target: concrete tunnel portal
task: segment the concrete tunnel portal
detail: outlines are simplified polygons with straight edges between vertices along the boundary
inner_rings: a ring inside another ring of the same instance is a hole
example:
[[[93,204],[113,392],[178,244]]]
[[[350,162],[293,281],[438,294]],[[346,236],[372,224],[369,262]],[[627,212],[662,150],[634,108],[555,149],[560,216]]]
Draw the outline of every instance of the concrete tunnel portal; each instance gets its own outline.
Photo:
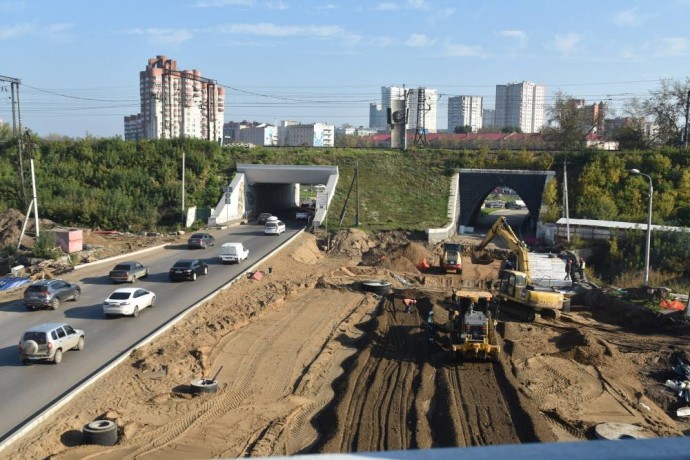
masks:
[[[481,205],[496,187],[506,186],[515,191],[525,203],[529,214],[529,224],[532,229],[536,228],[542,205],[542,197],[547,183],[555,177],[555,171],[506,170],[499,169],[459,169],[459,214],[458,223],[461,234],[466,229],[473,228],[481,209]]]
[[[316,227],[324,220],[329,206],[335,191],[339,175],[337,166],[278,165],[256,164],[237,164],[237,173],[230,184],[225,190],[222,197],[209,219],[209,225],[221,225],[265,212],[278,213],[282,210],[287,210],[300,205],[300,185],[325,185],[325,200],[318,203],[313,222]]]

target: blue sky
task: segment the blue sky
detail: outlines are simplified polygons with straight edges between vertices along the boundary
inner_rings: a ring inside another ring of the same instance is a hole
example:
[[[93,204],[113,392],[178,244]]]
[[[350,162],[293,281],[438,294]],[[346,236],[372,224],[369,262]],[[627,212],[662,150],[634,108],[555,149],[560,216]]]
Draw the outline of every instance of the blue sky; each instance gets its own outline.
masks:
[[[550,98],[558,90],[590,102],[606,100],[617,110],[632,96],[646,97],[662,78],[684,79],[690,75],[690,0],[642,1],[490,0],[348,0],[117,0],[0,0],[0,75],[21,79],[20,94],[23,125],[43,136],[53,133],[74,137],[123,135],[123,116],[139,112],[139,74],[150,58],[160,54],[176,60],[180,69],[196,69],[226,87],[226,121],[254,120],[271,123],[282,119],[368,126],[368,103],[380,101],[380,87],[393,84],[437,89],[440,94],[438,127],[446,128],[447,95],[484,95],[487,109],[494,106],[495,84],[527,80],[546,85]],[[0,82],[0,115],[4,122],[12,122],[8,83]]]

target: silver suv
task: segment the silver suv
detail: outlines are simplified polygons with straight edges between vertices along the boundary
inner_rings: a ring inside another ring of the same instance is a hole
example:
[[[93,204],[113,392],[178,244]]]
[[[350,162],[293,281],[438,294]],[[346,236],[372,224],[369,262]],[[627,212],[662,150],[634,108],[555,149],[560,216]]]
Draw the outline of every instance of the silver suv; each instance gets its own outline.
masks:
[[[65,281],[57,279],[39,280],[27,287],[24,293],[24,304],[28,310],[32,310],[36,308],[49,308],[54,310],[58,309],[62,301],[71,300],[77,301],[80,297],[81,291],[80,287],[76,284],[69,283]]]
[[[63,353],[71,349],[82,350],[85,344],[85,334],[83,330],[76,329],[65,323],[44,323],[29,329],[21,336],[19,343],[19,358],[24,364],[28,364],[30,360],[48,360],[58,364],[62,361]]]

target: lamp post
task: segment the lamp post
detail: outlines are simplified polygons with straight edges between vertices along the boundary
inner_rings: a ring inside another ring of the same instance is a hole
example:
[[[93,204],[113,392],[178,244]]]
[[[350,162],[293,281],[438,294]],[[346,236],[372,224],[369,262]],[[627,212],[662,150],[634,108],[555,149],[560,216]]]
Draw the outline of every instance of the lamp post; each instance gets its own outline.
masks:
[[[650,257],[651,235],[652,209],[653,185],[652,180],[650,176],[641,172],[637,169],[629,169],[629,173],[633,175],[639,175],[645,177],[649,180],[648,203],[648,212],[647,225],[646,244],[645,261],[644,272],[644,285],[649,287],[649,273]]]

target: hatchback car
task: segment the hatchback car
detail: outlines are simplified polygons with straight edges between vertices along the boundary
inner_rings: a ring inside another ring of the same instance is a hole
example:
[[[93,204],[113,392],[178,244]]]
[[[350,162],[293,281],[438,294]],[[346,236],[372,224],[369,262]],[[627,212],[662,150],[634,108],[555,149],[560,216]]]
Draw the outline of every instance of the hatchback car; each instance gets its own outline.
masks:
[[[205,249],[207,247],[215,245],[215,238],[211,235],[207,233],[193,233],[188,240],[188,248],[192,249],[197,248]]]
[[[208,265],[199,259],[180,259],[169,269],[169,277],[171,281],[186,280],[196,281],[198,275],[206,275],[208,272]]]
[[[39,280],[27,287],[24,292],[23,297],[25,307],[29,310],[33,310],[37,308],[49,308],[54,310],[58,309],[62,301],[71,300],[77,301],[80,297],[81,291],[80,287],[76,284],[69,283],[65,281],[56,279],[50,280]]]
[[[105,317],[120,316],[128,316],[137,317],[140,311],[145,308],[154,306],[156,299],[156,294],[143,288],[120,288],[110,294],[103,303],[103,310]]]
[[[109,279],[115,283],[134,282],[138,279],[147,277],[149,274],[149,269],[140,263],[132,261],[127,262],[122,262],[117,264],[109,273]]]
[[[264,232],[267,235],[279,235],[286,231],[286,227],[284,223],[276,218],[267,220],[265,225]]]
[[[28,364],[30,360],[42,360],[53,361],[56,365],[62,361],[63,353],[71,349],[82,350],[85,345],[85,334],[83,330],[76,329],[65,323],[44,323],[29,329],[22,334],[19,343],[19,358],[24,364]]]

